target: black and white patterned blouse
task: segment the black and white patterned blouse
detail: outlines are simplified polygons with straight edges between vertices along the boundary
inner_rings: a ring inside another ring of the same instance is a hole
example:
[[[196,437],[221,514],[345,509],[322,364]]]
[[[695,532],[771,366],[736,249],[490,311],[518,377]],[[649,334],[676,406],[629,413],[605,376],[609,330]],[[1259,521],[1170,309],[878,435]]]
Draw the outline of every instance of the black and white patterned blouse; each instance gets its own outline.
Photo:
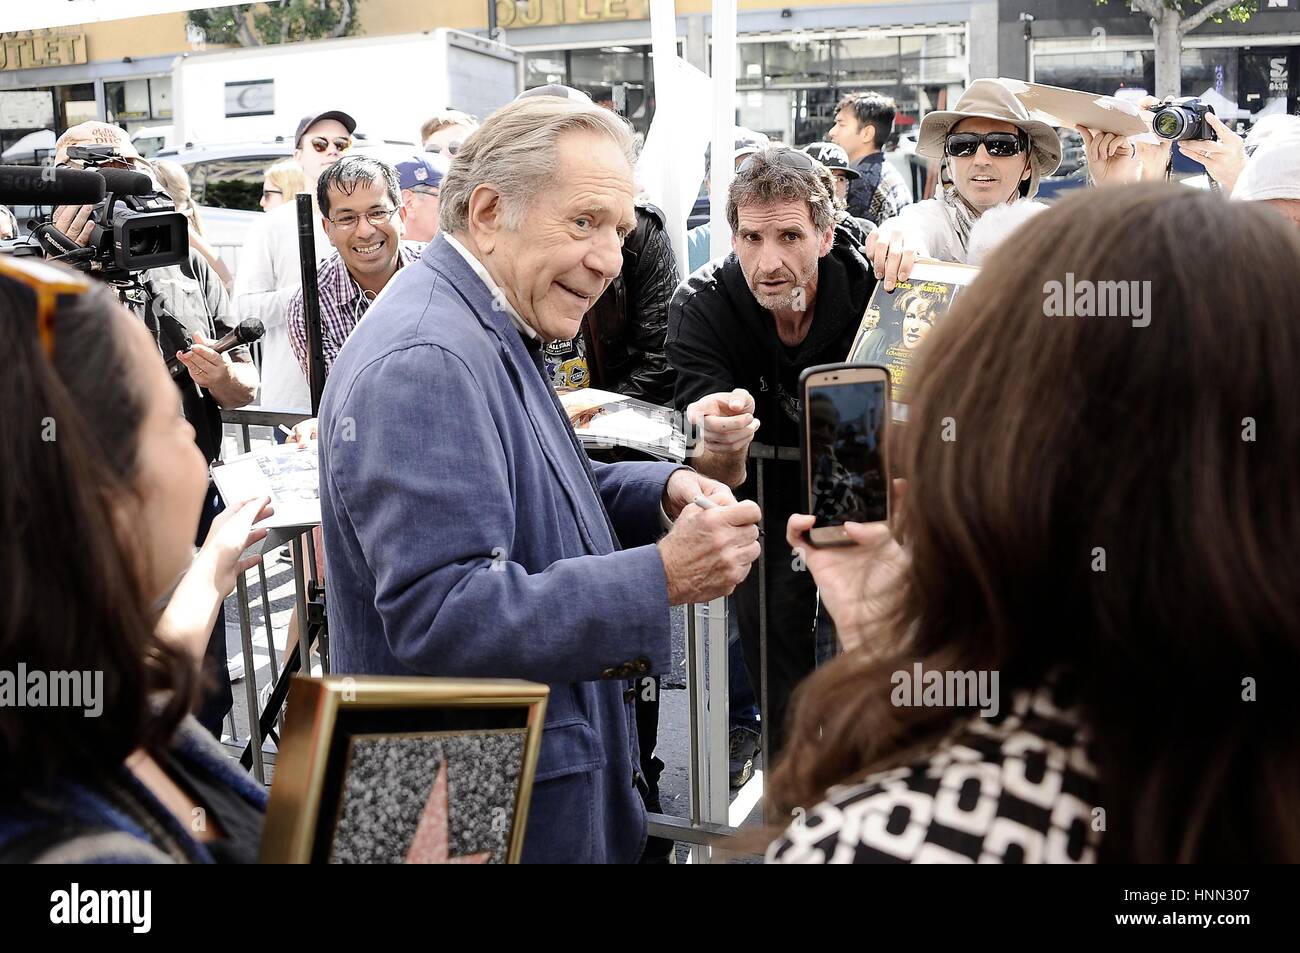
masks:
[[[996,718],[976,717],[964,723],[928,759],[870,776],[862,782],[831,788],[825,800],[798,819],[767,849],[767,863],[1095,863],[1105,816],[1096,806],[1099,797],[1096,771],[1088,749],[1089,738],[1074,709],[1057,706],[1057,693],[1050,685],[1034,690],[1013,693],[1011,708]]]

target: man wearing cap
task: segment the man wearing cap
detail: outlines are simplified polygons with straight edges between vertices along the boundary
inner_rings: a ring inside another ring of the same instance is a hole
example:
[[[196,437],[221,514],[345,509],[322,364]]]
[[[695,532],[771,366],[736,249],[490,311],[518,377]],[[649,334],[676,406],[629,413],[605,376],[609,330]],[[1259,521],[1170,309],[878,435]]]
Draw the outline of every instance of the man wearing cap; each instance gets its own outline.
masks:
[[[831,191],[836,207],[836,222],[853,236],[861,246],[865,246],[868,235],[876,228],[876,224],[870,220],[853,216],[847,209],[846,201],[850,182],[854,181],[861,174],[848,163],[847,154],[836,143],[818,142],[806,146],[802,150],[818,163],[825,174],[827,186]]]
[[[894,100],[875,92],[855,92],[844,95],[838,105],[835,123],[828,133],[828,139],[844,149],[857,176],[849,184],[846,199],[847,209],[852,216],[878,224],[897,214],[913,202],[910,190],[900,173],[886,160],[883,150],[892,132],[896,110]]]
[[[816,142],[804,147],[803,151],[827,168],[831,173],[834,179],[837,198],[847,206],[848,194],[850,183],[861,178],[861,173],[849,164],[848,156],[843,148],[832,142]]]
[[[424,243],[430,241],[438,232],[439,205],[438,198],[441,182],[449,166],[449,161],[438,153],[424,152],[396,164],[395,168],[398,176],[407,240]]]
[[[306,379],[293,352],[285,321],[290,301],[300,292],[301,282],[295,202],[287,202],[262,216],[251,230],[239,260],[233,294],[241,318],[258,317],[267,329],[262,344],[262,389],[259,401],[262,407],[272,410],[310,412],[310,394]],[[304,117],[297,126],[293,156],[303,169],[307,190],[314,195],[320,175],[351,147],[356,121],[341,111],[329,111]],[[333,251],[318,209],[313,219],[317,265],[330,256]]]

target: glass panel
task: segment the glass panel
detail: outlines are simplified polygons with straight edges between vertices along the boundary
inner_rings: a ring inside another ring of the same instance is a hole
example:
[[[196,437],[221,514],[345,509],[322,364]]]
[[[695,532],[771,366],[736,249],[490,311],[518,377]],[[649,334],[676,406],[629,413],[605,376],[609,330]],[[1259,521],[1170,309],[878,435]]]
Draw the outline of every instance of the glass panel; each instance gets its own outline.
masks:
[[[556,52],[530,53],[525,56],[525,88],[556,83],[566,84],[567,79],[564,54],[561,50]]]
[[[95,99],[95,87],[93,83],[60,86],[55,88],[60,133],[69,127],[85,121],[97,119],[98,115]]]
[[[871,85],[877,83],[886,83],[891,85],[895,83],[899,67],[898,57],[900,39],[896,37],[855,38],[835,40],[835,73],[837,81],[858,85]]]
[[[1149,90],[1154,88],[1154,53],[1150,51],[1109,51],[1098,50],[1085,53],[1034,55],[1034,80],[1040,83],[1110,95],[1122,88],[1140,88]]]
[[[739,43],[737,50],[737,69],[736,80],[737,88],[757,88],[762,86],[763,80],[763,43]]]
[[[266,156],[241,159],[216,160],[194,164],[186,167],[191,179],[194,200],[201,205],[258,211],[265,171],[269,166],[284,156]]]
[[[653,113],[653,95],[652,70],[648,59],[649,46],[635,47],[614,46],[595,49],[572,51],[569,56],[570,74],[568,84],[587,93],[597,103],[612,109],[630,120],[639,132],[647,133]]]
[[[172,90],[172,81],[171,76],[154,78],[149,81],[153,117],[159,119],[172,118],[173,114],[171,98]]]
[[[764,65],[766,86],[800,83],[827,83],[831,81],[830,58],[831,40],[795,40],[787,42],[764,43]]]
[[[149,91],[149,81],[144,78],[131,80],[105,83],[105,104],[108,120],[119,124],[131,120],[138,120],[151,118]]]

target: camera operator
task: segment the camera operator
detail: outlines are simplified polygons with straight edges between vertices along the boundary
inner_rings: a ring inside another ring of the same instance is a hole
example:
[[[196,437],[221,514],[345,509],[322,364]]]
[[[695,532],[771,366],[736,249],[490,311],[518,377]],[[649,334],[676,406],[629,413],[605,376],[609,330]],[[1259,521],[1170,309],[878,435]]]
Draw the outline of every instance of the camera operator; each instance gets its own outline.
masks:
[[[118,292],[122,302],[148,326],[165,361],[177,356],[188,372],[177,381],[181,392],[183,416],[194,427],[196,443],[209,464],[220,459],[222,437],[221,408],[240,408],[253,400],[258,386],[258,372],[246,347],[240,346],[220,355],[210,345],[238,324],[223,284],[202,256],[191,249],[186,263],[150,269],[131,275],[138,288],[119,285]],[[85,161],[69,157],[69,150],[77,146],[110,146],[113,154],[99,167],[122,168],[156,177],[120,127],[93,120],[68,129],[56,143],[55,166],[86,168]],[[208,644],[205,665],[217,687],[199,711],[198,718],[215,735],[220,736],[221,723],[232,702],[226,659],[224,611],[218,611]],[[51,223],[71,240],[82,247],[90,243],[94,233],[93,206],[64,206],[55,208]],[[219,498],[210,485],[206,498],[196,543],[201,545],[214,518],[223,509]],[[194,344],[185,352],[187,334]]]

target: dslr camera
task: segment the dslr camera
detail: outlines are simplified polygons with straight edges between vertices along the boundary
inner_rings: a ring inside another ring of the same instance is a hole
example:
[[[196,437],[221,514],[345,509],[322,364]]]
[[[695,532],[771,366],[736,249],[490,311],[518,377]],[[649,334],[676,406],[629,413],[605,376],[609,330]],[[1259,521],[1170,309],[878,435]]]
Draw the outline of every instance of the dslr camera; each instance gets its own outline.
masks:
[[[108,164],[123,159],[111,145],[69,147],[67,158],[80,161],[85,169],[105,173],[106,195],[93,208],[91,217],[94,227],[89,244],[84,250],[64,245],[68,240],[50,226],[39,228],[35,233],[51,255],[58,255],[63,261],[110,281],[127,279],[130,275],[147,269],[185,263],[189,257],[188,224],[184,215],[178,212],[169,196],[150,185],[146,188],[141,182],[144,176],[109,168]],[[113,186],[124,178],[136,187]]]
[[[1205,118],[1207,113],[1214,113],[1213,106],[1197,97],[1172,98],[1153,110],[1152,131],[1159,137],[1170,140],[1216,140],[1217,136]]]

